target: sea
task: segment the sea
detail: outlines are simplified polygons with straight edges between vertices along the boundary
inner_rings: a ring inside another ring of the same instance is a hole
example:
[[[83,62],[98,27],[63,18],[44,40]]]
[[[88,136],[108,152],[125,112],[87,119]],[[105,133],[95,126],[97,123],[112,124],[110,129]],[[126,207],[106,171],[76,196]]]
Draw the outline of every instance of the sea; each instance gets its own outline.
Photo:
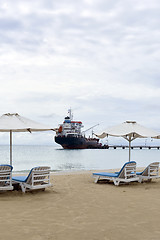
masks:
[[[13,145],[13,172],[17,173],[21,172],[22,173],[28,171],[32,168],[36,166],[50,166],[53,172],[64,172],[90,170],[94,171],[99,170],[105,170],[110,169],[121,168],[124,163],[128,161],[129,155],[128,147],[127,149],[89,149],[69,150],[63,149],[60,147],[50,145],[46,146],[28,145]],[[131,160],[137,161],[137,167],[144,167],[153,162],[160,161],[160,150],[156,149],[131,149]],[[1,145],[0,148],[0,164],[10,164],[9,155],[9,146]]]

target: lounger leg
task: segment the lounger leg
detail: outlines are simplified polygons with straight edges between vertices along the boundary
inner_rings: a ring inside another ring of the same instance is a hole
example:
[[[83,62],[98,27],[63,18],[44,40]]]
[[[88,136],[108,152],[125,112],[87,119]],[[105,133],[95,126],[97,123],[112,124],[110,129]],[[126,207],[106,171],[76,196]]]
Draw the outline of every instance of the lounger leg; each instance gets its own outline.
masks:
[[[117,187],[119,185],[120,181],[116,180],[113,180],[114,183]]]
[[[97,176],[94,181],[96,183],[98,183],[99,179],[99,176]]]
[[[23,183],[20,183],[21,188],[23,193],[25,193],[26,189],[26,188]]]
[[[140,176],[138,182],[141,183],[143,182],[141,181],[143,181],[141,177]]]

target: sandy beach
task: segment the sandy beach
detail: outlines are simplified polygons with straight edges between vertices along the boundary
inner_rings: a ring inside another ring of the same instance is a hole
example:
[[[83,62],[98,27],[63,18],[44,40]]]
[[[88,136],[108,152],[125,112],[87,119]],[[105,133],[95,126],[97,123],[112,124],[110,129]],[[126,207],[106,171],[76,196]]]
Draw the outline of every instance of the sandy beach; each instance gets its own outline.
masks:
[[[54,186],[43,191],[28,192],[24,195],[21,191],[5,192],[0,193],[0,219],[1,217],[0,231],[1,239],[6,240],[10,239],[23,240],[27,239],[34,240],[61,240],[65,239],[74,240],[107,240],[122,239],[124,240],[131,239],[160,240],[160,179],[147,183],[140,184],[134,183],[117,187],[112,184],[101,183],[95,184],[92,177],[92,172],[77,172],[79,173],[52,174],[51,179]]]

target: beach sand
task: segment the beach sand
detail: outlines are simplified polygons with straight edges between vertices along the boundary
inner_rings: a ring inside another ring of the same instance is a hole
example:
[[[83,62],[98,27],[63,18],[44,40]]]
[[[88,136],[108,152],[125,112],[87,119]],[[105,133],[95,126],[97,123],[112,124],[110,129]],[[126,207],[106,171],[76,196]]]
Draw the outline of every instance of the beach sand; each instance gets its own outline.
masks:
[[[42,191],[28,192],[24,195],[21,191],[5,192],[0,193],[0,239],[4,240],[8,239],[25,240],[62,240],[64,239],[71,240],[129,240],[143,239],[148,240],[160,240],[160,179],[147,183],[132,183],[128,185],[115,186],[112,184],[103,183],[95,184],[92,176],[92,172],[77,172],[79,173],[52,174],[51,179],[54,186]]]

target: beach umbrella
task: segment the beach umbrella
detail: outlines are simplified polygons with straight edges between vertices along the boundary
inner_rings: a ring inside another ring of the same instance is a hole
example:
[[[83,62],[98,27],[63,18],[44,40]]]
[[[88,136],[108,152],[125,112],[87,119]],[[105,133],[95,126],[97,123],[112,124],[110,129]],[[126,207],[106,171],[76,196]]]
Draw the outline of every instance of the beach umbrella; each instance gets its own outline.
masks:
[[[29,132],[31,133],[33,131],[43,131],[54,130],[54,129],[37,122],[31,120],[27,118],[21,116],[17,113],[12,114],[10,113],[6,113],[8,114],[3,114],[0,118],[0,132],[9,132],[10,134],[10,165],[12,165],[12,133],[15,132]]]
[[[100,135],[96,134],[95,135],[100,138],[103,138],[107,136],[123,137],[125,139],[129,142],[129,160],[130,162],[131,152],[131,142],[137,138],[154,138],[159,139],[160,137],[160,133],[158,133],[155,131],[147,128],[143,126],[142,126],[135,121],[127,121],[123,123],[107,129],[101,134]]]

